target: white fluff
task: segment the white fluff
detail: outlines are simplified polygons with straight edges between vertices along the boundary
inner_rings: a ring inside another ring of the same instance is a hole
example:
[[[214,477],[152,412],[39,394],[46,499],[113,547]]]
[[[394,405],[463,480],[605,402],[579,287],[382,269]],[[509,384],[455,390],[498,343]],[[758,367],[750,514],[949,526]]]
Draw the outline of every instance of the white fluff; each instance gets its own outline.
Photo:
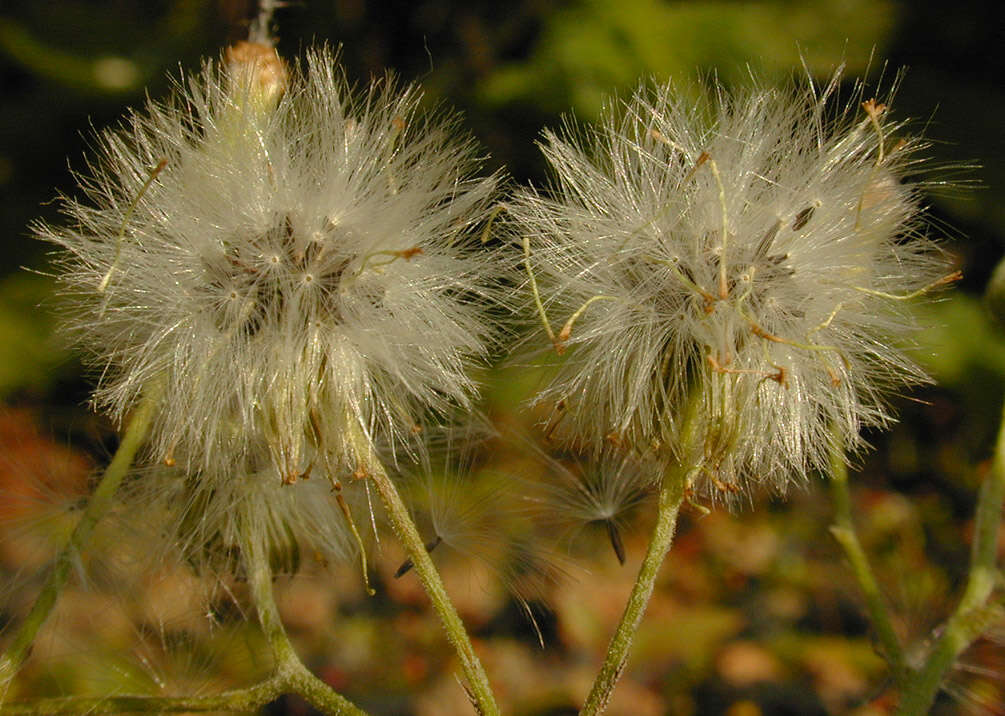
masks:
[[[471,140],[459,139],[451,118],[430,118],[421,113],[419,92],[384,79],[361,93],[350,90],[329,50],[309,52],[305,67],[250,72],[209,64],[163,104],[153,103],[102,137],[100,156],[79,180],[84,198],[64,200],[65,226],[36,225],[37,236],[65,248],[60,277],[74,300],[72,326],[101,372],[94,402],[120,420],[153,381],[166,381],[151,438],[154,457],[176,460],[187,472],[239,477],[271,461],[277,481],[293,482],[311,468],[340,474],[356,469],[365,455],[353,433],[388,446],[407,440],[429,414],[469,404],[476,387],[467,371],[483,354],[491,334],[483,310],[493,291],[487,279],[497,262],[472,239],[492,199],[496,179],[474,177],[479,163]]]
[[[782,491],[791,479],[826,464],[836,433],[847,450],[860,446],[860,428],[890,421],[885,395],[925,376],[901,351],[915,329],[902,298],[931,286],[948,272],[945,258],[925,236],[918,191],[900,180],[918,160],[920,140],[895,136],[901,128],[877,102],[868,114],[859,96],[835,111],[831,102],[838,76],[822,93],[813,88],[777,90],[755,86],[732,95],[717,86],[708,101],[695,105],[669,85],[642,88],[622,107],[609,108],[601,125],[584,133],[546,134],[543,148],[556,179],[549,195],[525,190],[509,207],[529,259],[558,349],[568,351],[553,380],[538,397],[556,404],[557,436],[598,449],[608,440],[705,467],[692,487],[723,498],[760,480]],[[575,316],[568,336],[558,330]],[[691,413],[689,436],[681,434]]]

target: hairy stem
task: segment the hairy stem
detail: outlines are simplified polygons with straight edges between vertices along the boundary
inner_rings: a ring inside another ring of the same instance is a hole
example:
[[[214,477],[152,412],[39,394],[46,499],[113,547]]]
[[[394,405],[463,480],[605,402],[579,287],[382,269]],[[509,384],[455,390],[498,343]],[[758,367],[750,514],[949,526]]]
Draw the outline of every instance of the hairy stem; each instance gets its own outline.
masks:
[[[248,38],[250,42],[273,46],[275,41],[271,26],[274,13],[279,5],[278,0],[259,0],[259,9],[255,19],[250,23]]]
[[[906,663],[902,646],[893,626],[889,610],[884,600],[865,552],[857,536],[852,515],[852,506],[849,486],[847,465],[840,448],[834,447],[831,452],[830,471],[832,494],[835,506],[835,522],[829,529],[843,549],[865,599],[866,609],[884,656],[891,670],[894,680],[899,684],[903,683]],[[841,442],[835,439],[835,446]]]
[[[378,460],[371,455],[367,467],[387,512],[393,528],[408,556],[445,629],[448,639],[456,651],[468,683],[466,687],[475,707],[482,716],[497,716],[499,711],[485,671],[472,645],[461,619],[451,601],[411,517],[394,484]]]
[[[147,390],[140,404],[130,419],[123,437],[111,462],[106,469],[62,552],[57,557],[51,572],[28,616],[12,638],[7,649],[0,658],[0,706],[3,703],[11,680],[28,655],[37,634],[46,621],[68,579],[74,559],[87,542],[100,519],[107,513],[113,503],[113,498],[131,465],[136,453],[146,437],[156,405],[161,397],[163,385],[156,381]]]
[[[355,716],[367,716],[364,712],[339,694],[307,669],[296,654],[282,624],[274,598],[272,587],[272,572],[270,568],[266,546],[257,540],[246,538],[243,547],[249,587],[261,625],[272,651],[275,662],[275,678],[285,692],[294,692],[300,694],[313,706],[322,712],[334,716],[344,714]]]
[[[611,640],[604,661],[580,714],[582,716],[593,716],[604,712],[610,701],[614,688],[624,669],[631,644],[641,622],[654,589],[656,578],[674,539],[679,508],[684,498],[689,479],[693,471],[679,467],[664,476],[659,494],[657,520],[648,549],[619,624]]]
[[[998,435],[992,467],[981,488],[976,509],[975,526],[967,583],[960,601],[944,628],[922,667],[910,675],[902,692],[901,702],[897,713],[901,716],[919,716],[928,712],[947,672],[962,652],[979,637],[997,613],[988,602],[1000,576],[996,564],[999,526],[1002,516],[1002,504],[1005,497],[1005,413],[1003,419]]]

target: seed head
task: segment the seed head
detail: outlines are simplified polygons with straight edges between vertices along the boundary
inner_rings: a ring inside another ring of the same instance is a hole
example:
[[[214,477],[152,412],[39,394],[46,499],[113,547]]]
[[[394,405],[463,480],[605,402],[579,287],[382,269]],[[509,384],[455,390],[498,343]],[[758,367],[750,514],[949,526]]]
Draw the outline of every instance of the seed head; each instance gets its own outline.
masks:
[[[555,585],[567,577],[567,561],[529,528],[526,486],[520,479],[483,469],[485,457],[502,449],[498,435],[485,424],[469,423],[460,431],[441,431],[431,437],[436,449],[431,451],[435,459],[413,474],[407,484],[415,518],[430,553],[435,552],[434,560],[458,559],[487,570],[506,588],[534,627],[539,641],[544,642],[534,615]],[[398,569],[395,578],[403,577],[414,566],[409,558]]]
[[[60,259],[60,278],[74,300],[71,326],[101,372],[94,402],[120,419],[153,380],[166,385],[151,439],[156,456],[203,474],[261,473],[263,458],[285,483],[319,470],[353,472],[366,452],[362,443],[402,444],[430,413],[468,405],[475,387],[467,372],[491,336],[482,311],[492,291],[486,279],[495,260],[470,246],[494,191],[495,179],[473,177],[478,164],[471,141],[457,137],[452,119],[422,115],[418,92],[385,78],[361,93],[349,89],[329,50],[310,51],[305,66],[286,67],[271,48],[245,43],[230,50],[223,64],[208,63],[199,75],[185,78],[166,103],[153,103],[101,137],[100,156],[79,180],[84,199],[64,199],[65,227],[36,225],[37,236],[67,249]]]
[[[925,236],[918,191],[901,180],[917,164],[921,140],[896,137],[903,125],[892,121],[884,104],[856,100],[834,111],[838,75],[826,89],[778,90],[756,86],[731,95],[716,87],[710,99],[696,105],[667,85],[640,89],[621,109],[609,109],[601,125],[584,137],[546,133],[543,149],[556,177],[550,196],[526,190],[509,207],[519,229],[541,316],[565,322],[558,332],[546,327],[557,351],[569,353],[540,398],[556,403],[556,436],[595,447],[614,441],[642,453],[656,452],[705,467],[693,487],[726,497],[758,478],[779,489],[809,468],[824,466],[837,433],[846,449],[860,446],[860,427],[888,423],[887,394],[925,376],[901,351],[915,329],[904,300],[950,280],[945,258]]]

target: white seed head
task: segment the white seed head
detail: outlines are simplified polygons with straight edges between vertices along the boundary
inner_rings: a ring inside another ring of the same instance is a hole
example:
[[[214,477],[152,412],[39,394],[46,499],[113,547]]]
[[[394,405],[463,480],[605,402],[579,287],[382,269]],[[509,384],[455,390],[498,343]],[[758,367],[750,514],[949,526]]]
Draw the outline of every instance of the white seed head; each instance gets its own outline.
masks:
[[[74,300],[72,326],[101,372],[94,402],[120,420],[153,380],[166,384],[152,436],[154,454],[185,468],[215,475],[258,470],[264,445],[278,477],[291,483],[308,470],[354,470],[368,449],[359,440],[401,445],[428,414],[468,405],[475,388],[467,369],[483,354],[491,332],[482,310],[494,291],[486,280],[496,261],[477,246],[476,228],[485,219],[496,179],[474,177],[479,163],[471,141],[457,138],[451,118],[424,116],[415,88],[398,89],[391,80],[377,81],[362,93],[350,90],[328,49],[309,52],[305,66],[286,68],[271,48],[246,44],[232,50],[223,64],[209,64],[164,103],[153,103],[102,137],[100,156],[79,180],[84,199],[65,199],[66,227],[36,225],[37,236],[65,248],[59,275]]]
[[[550,332],[567,357],[540,397],[556,403],[557,436],[596,447],[613,438],[643,453],[657,446],[666,456],[705,466],[693,487],[725,496],[761,479],[781,491],[793,477],[826,463],[836,430],[849,450],[861,445],[860,428],[890,420],[885,395],[925,376],[901,351],[915,329],[903,299],[931,288],[948,272],[945,258],[924,235],[918,191],[900,180],[918,161],[919,140],[894,137],[903,126],[890,121],[884,105],[856,100],[834,111],[837,75],[823,92],[755,87],[731,95],[717,87],[708,101],[695,105],[668,86],[641,89],[620,109],[610,109],[599,127],[584,137],[547,133],[543,149],[556,177],[550,196],[527,190],[508,206],[526,248],[546,316],[564,329]]]

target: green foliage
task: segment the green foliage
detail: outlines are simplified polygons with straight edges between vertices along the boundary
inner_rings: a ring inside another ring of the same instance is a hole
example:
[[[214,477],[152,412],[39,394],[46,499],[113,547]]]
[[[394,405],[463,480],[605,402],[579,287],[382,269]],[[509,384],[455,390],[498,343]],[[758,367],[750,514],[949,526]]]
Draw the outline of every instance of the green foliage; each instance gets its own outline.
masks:
[[[927,306],[918,308],[920,324],[926,327],[920,339],[916,358],[923,363],[940,385],[964,391],[975,383],[979,383],[981,391],[993,391],[992,399],[997,401],[1000,390],[1005,384],[1005,332],[991,320],[990,312],[981,300],[962,292],[955,292],[943,299]],[[979,375],[982,380],[974,381]]]
[[[584,118],[598,115],[603,99],[614,89],[634,86],[640,77],[653,76],[661,80],[691,77],[696,69],[715,71],[726,84],[744,74],[748,65],[767,74],[789,73],[805,59],[812,73],[824,74],[846,61],[852,74],[864,71],[874,50],[882,50],[895,24],[895,5],[887,0],[822,0],[811,4],[785,1],[746,3],[718,1],[704,2],[664,2],[660,0],[581,0],[544,18],[541,36],[527,59],[497,68],[477,89],[483,101],[496,105],[517,102],[532,104],[558,113],[571,107]]]
[[[54,322],[50,314],[39,306],[52,295],[52,283],[48,278],[18,272],[0,281],[0,400],[13,392],[26,389],[39,391],[47,388],[58,375],[60,366],[66,359],[65,351],[54,334]]]

